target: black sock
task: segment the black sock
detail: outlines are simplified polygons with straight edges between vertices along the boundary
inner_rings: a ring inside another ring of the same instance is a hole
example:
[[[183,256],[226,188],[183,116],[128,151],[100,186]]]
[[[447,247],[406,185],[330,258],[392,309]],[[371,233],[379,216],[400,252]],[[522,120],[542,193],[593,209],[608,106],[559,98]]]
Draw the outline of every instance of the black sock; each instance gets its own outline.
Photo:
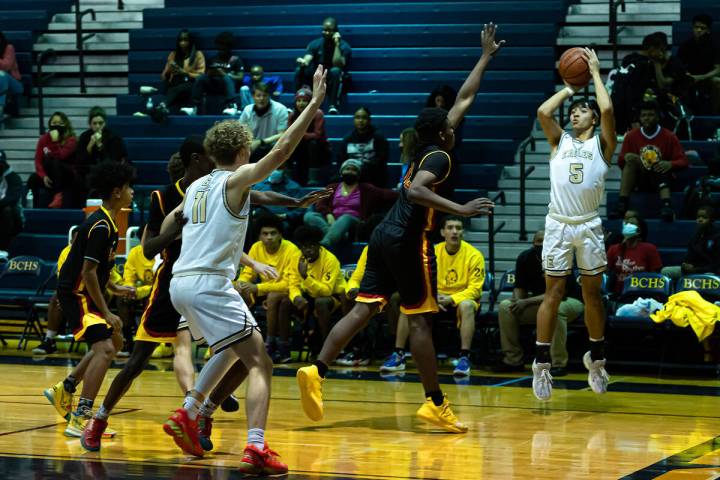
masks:
[[[93,408],[94,400],[83,398],[81,397],[78,402],[78,404],[76,412],[79,414],[91,413]]]
[[[471,354],[470,350],[467,350],[461,349],[460,353],[460,357],[464,357],[469,359]]]
[[[64,389],[69,393],[74,393],[76,389],[77,381],[72,375],[68,375],[64,381],[63,380]]]
[[[428,392],[424,393],[426,398],[431,398],[435,406],[439,406],[443,404],[444,398],[444,396],[441,390],[435,390],[437,391]]]
[[[394,351],[396,353],[403,358],[405,353],[404,348],[395,348]]]
[[[605,343],[604,337],[603,339],[597,340],[590,339],[590,355],[592,361],[601,360],[605,359],[605,353],[604,349]]]
[[[328,370],[328,366],[320,360],[316,360],[314,363],[318,370],[318,372],[321,378],[325,378],[326,374]]]
[[[546,363],[551,363],[550,349],[550,345],[540,344],[536,344],[536,362],[539,364]]]

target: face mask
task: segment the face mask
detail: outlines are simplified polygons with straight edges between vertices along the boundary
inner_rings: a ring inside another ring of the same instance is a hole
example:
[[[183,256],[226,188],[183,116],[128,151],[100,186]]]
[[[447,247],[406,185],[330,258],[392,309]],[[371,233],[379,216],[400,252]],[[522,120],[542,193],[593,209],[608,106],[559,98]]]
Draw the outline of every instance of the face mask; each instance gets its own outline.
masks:
[[[637,225],[630,223],[623,223],[622,232],[623,237],[625,238],[629,238],[633,237],[637,235],[639,231],[639,227]]]
[[[283,178],[283,171],[281,170],[276,170],[272,172],[268,178],[269,183],[274,184],[278,184],[282,182]]]
[[[348,173],[343,173],[341,177],[344,183],[349,185],[353,185],[357,183],[358,181],[358,176],[354,174]]]
[[[51,125],[49,129],[50,130],[57,130],[59,135],[62,136],[66,131],[66,127],[61,125]]]

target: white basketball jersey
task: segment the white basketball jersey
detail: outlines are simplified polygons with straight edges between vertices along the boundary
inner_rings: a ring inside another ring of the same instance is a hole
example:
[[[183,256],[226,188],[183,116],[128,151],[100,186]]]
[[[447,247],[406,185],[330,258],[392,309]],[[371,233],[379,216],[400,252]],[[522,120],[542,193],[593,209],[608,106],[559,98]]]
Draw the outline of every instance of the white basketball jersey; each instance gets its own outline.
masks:
[[[597,135],[584,142],[574,138],[570,134],[563,132],[556,152],[550,163],[550,177],[551,189],[549,209],[549,214],[560,221],[573,222],[583,222],[597,216],[604,193],[605,179],[609,168],[603,156],[600,139]]]
[[[212,274],[221,275],[233,280],[236,276],[247,230],[250,210],[250,199],[249,190],[239,216],[230,211],[226,199],[226,186],[228,178],[234,172],[215,169],[212,173],[193,182],[186,191],[183,213],[188,220],[182,231],[182,246],[180,255],[173,268],[173,275],[202,274]]]

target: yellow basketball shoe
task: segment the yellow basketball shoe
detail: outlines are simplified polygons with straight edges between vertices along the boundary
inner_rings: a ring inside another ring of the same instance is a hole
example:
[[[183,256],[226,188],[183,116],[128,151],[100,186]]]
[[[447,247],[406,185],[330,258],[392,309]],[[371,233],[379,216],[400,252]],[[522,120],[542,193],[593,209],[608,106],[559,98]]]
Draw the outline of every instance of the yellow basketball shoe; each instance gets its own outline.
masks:
[[[466,433],[468,430],[468,426],[460,421],[453,412],[450,407],[450,403],[447,398],[445,394],[442,405],[436,407],[432,400],[429,396],[423,405],[416,412],[417,417],[425,421],[433,424],[453,433]]]
[[[64,433],[67,437],[81,438],[88,422],[92,417],[92,413],[86,414],[72,412]],[[115,437],[117,432],[107,428],[102,434],[102,438],[107,439]]]
[[[70,414],[72,410],[73,394],[64,389],[64,381],[61,381],[54,386],[44,390],[43,394],[49,402],[56,410],[58,414],[66,420],[70,420]]]
[[[304,412],[311,420],[318,421],[323,418],[322,382],[325,380],[319,376],[317,366],[312,365],[298,369],[296,376],[301,396],[301,401]]]

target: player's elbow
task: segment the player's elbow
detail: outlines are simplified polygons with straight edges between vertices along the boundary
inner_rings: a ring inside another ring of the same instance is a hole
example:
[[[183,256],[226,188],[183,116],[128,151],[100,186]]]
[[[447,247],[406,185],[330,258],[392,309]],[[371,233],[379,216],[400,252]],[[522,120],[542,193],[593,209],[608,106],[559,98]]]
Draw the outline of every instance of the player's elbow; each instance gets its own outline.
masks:
[[[411,185],[407,192],[407,197],[411,202],[415,202],[421,198],[422,196],[422,187],[419,186],[414,184],[411,184]]]
[[[547,109],[543,107],[545,106],[541,106],[537,109],[536,114],[538,119],[544,119],[551,118],[552,116],[552,111],[551,111]]]

